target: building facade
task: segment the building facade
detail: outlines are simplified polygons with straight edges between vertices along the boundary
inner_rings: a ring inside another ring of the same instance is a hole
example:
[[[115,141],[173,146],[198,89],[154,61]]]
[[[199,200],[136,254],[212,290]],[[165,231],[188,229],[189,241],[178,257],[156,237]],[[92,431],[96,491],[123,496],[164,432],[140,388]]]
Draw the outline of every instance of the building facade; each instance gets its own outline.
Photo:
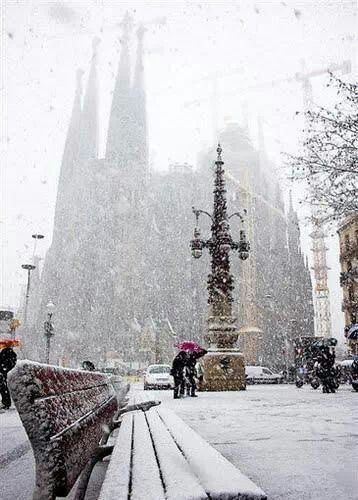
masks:
[[[354,214],[345,219],[339,227],[337,232],[339,236],[341,269],[340,282],[342,287],[343,293],[342,311],[344,311],[346,332],[354,325],[358,323],[358,214]],[[358,354],[358,343],[357,339],[348,340],[348,346],[351,353]]]
[[[130,23],[125,19],[123,26],[122,47],[111,107],[105,158],[98,158],[98,132],[97,59],[98,42],[94,41],[90,73],[85,92],[82,97],[82,74],[78,74],[74,103],[63,156],[59,180],[52,243],[45,260],[39,291],[38,331],[45,316],[45,305],[51,299],[56,306],[54,317],[53,357],[74,366],[84,359],[103,360],[109,351],[116,351],[125,362],[135,363],[143,359],[168,361],[173,352],[170,348],[177,340],[190,339],[202,342],[206,326],[208,256],[198,262],[191,259],[190,244],[194,224],[193,205],[212,210],[212,165],[215,159],[215,150],[200,152],[197,168],[184,164],[171,165],[165,174],[148,169],[147,123],[143,60],[143,28],[137,31],[137,54],[132,78],[130,59]],[[243,264],[233,259],[232,270],[236,280],[235,298],[237,322],[241,332],[239,343],[250,360],[279,368],[292,358],[292,339],[300,335],[313,335],[312,289],[308,267],[300,248],[298,220],[292,205],[286,215],[275,172],[267,159],[262,142],[258,151],[252,145],[246,131],[232,122],[220,135],[227,175],[229,211],[247,210],[247,230],[252,246],[251,258]],[[33,358],[42,358],[42,343],[29,340]],[[203,232],[209,229],[203,222]],[[231,230],[236,230],[234,219]]]

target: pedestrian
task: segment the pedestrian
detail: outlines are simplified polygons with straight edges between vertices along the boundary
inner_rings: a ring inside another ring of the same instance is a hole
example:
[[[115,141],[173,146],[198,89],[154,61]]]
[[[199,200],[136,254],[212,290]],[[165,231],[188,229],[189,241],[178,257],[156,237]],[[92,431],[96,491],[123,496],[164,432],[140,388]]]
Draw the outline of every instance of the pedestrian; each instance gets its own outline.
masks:
[[[87,360],[85,361],[83,361],[82,366],[83,369],[87,371],[96,371],[95,366],[91,361]]]
[[[174,379],[174,399],[178,399],[183,394],[184,384],[184,368],[186,364],[187,357],[187,353],[182,350],[177,354],[173,360],[172,365],[171,372],[170,372]]]
[[[334,367],[335,359],[335,355],[334,351],[330,351],[329,346],[322,346],[319,351],[318,358],[317,375],[320,380],[322,384],[322,393],[335,393],[336,387],[337,389],[336,372]]]
[[[198,359],[208,352],[202,348],[200,351],[193,351],[188,354],[186,362],[186,367],[187,391],[187,395],[193,397],[197,397],[196,392],[195,394],[196,388],[196,379],[198,378],[198,374],[196,366]]]
[[[0,391],[2,402],[2,408],[6,410],[11,407],[11,399],[10,394],[7,383],[7,377],[8,373],[11,369],[15,367],[17,359],[17,355],[11,347],[6,347],[0,351]]]

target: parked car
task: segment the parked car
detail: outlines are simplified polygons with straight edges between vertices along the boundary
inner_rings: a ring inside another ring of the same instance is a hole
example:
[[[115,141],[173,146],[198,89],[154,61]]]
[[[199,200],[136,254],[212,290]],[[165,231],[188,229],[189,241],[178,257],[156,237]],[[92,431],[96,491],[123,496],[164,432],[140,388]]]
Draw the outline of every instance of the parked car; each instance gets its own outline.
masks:
[[[155,365],[150,365],[147,369],[144,375],[144,390],[153,389],[169,389],[173,387],[174,383],[173,377],[170,375],[171,367],[165,364],[157,364]]]
[[[282,383],[284,379],[283,374],[277,374],[272,372],[269,368],[261,366],[246,366],[245,369],[246,381],[248,384],[263,383]]]

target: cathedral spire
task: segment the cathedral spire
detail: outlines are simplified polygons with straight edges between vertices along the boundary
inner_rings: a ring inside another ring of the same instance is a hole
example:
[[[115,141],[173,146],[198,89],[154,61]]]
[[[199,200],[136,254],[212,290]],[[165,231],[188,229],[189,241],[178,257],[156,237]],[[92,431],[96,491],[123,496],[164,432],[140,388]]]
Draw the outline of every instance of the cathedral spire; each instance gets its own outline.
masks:
[[[258,116],[257,120],[258,136],[258,148],[261,155],[264,155],[265,153],[265,143],[263,129],[262,120],[261,116]]]
[[[98,130],[99,126],[98,121],[98,90],[97,67],[97,58],[98,60],[97,48],[101,40],[97,37],[93,39],[92,45],[93,51],[91,64],[88,81],[83,103],[81,126],[80,155],[80,158],[85,160],[99,157],[98,156]]]
[[[125,154],[131,149],[131,112],[131,106],[130,71],[129,38],[132,26],[132,20],[127,11],[121,24],[123,34],[120,42],[122,47],[119,61],[118,72],[116,78],[110,115],[106,151],[106,158],[114,160],[122,164]]]
[[[67,198],[73,175],[74,168],[78,160],[79,150],[79,132],[81,124],[81,110],[82,82],[83,70],[79,69],[76,73],[76,88],[72,111],[63,154],[58,185],[55,211],[54,232],[54,236],[53,240],[55,240],[55,236],[61,228],[64,229],[66,220],[66,208],[68,207]]]
[[[143,170],[137,173],[142,176],[145,176],[148,160],[147,131],[146,108],[146,97],[144,83],[143,47],[143,40],[145,29],[142,24],[137,31],[137,55],[132,93],[133,101],[134,121],[134,125],[136,129],[136,140],[134,146],[135,163]]]
[[[284,212],[284,205],[283,203],[281,189],[279,184],[276,180],[275,189],[275,205],[280,211]]]
[[[289,213],[293,213],[294,212],[293,207],[292,195],[292,191],[290,188],[289,193]]]
[[[293,207],[292,194],[292,190],[289,190],[289,200],[288,223],[288,241],[289,249],[290,253],[296,255],[301,253],[300,237],[300,233],[299,222],[297,214]]]

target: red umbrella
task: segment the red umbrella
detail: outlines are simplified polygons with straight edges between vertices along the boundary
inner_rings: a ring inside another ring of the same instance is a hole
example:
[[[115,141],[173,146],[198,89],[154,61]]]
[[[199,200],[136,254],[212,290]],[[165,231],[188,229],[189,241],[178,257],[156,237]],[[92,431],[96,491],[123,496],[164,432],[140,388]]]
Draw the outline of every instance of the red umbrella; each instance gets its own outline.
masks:
[[[2,349],[8,347],[17,347],[21,346],[21,343],[19,339],[12,339],[4,338],[0,338],[0,349]]]
[[[181,350],[188,351],[186,352],[191,352],[200,353],[204,351],[206,352],[205,349],[195,342],[193,341],[183,341],[176,344],[175,343],[175,347]]]

